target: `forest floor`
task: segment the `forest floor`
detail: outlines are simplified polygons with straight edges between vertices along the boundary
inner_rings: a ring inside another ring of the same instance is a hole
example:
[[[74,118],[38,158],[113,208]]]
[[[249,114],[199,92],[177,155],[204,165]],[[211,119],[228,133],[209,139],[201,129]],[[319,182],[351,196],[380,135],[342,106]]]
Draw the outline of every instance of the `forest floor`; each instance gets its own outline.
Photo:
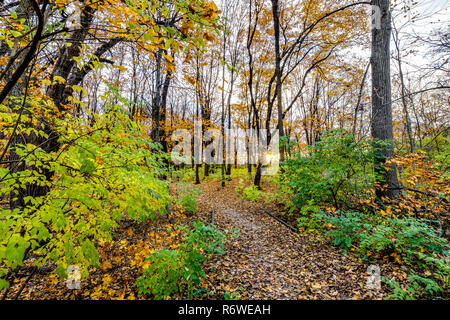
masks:
[[[228,231],[232,234],[236,231],[235,236],[230,236],[226,242],[226,254],[218,255],[205,262],[204,269],[207,276],[203,281],[194,299],[273,299],[381,299],[388,294],[384,286],[379,290],[370,290],[366,284],[368,276],[366,272],[368,265],[351,254],[345,254],[333,247],[324,239],[312,234],[304,234],[294,232],[267,214],[262,208],[273,213],[277,213],[277,206],[273,203],[244,201],[235,190],[239,182],[235,179],[222,188],[219,181],[207,180],[200,185],[201,193],[198,198],[198,212],[194,215],[188,215],[176,207],[170,215],[161,217],[153,221],[138,223],[123,221],[111,242],[99,243],[100,265],[96,268],[91,268],[89,277],[81,281],[81,290],[69,290],[64,279],[60,279],[54,274],[55,264],[49,264],[35,272],[31,269],[34,257],[27,258],[7,295],[6,299],[126,299],[147,299],[137,293],[135,282],[146,266],[146,257],[157,250],[175,248],[182,242],[182,236],[179,231],[173,232],[175,225],[190,225],[196,219],[210,223],[214,212],[214,223],[219,230]],[[406,278],[406,270],[386,261],[379,264],[382,276],[401,280]],[[172,192],[176,193],[178,183],[171,184]],[[270,190],[270,186],[263,183],[263,189]],[[0,299],[4,297],[5,292],[0,292]]]
[[[229,241],[225,255],[217,257],[208,263],[208,290],[213,291],[218,299],[227,292],[243,299],[381,299],[387,295],[385,291],[368,289],[366,283],[369,276],[366,272],[368,266],[350,254],[345,255],[325,241],[311,234],[300,234],[294,232],[264,212],[260,207],[268,204],[256,203],[242,200],[235,191],[236,183],[231,182],[223,189],[218,181],[208,181],[200,186],[202,192],[198,200],[202,215],[207,218],[214,209],[214,223],[221,230],[239,230],[238,236]],[[398,275],[397,271],[391,270],[392,264],[380,265],[382,275],[390,277]]]

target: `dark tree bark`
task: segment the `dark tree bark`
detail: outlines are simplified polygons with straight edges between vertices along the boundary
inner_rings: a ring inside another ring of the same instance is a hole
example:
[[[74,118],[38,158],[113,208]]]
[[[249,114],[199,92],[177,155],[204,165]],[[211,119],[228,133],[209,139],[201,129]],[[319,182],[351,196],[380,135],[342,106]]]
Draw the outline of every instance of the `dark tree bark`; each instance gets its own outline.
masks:
[[[163,152],[168,152],[167,136],[168,134],[166,129],[167,107],[167,99],[169,91],[171,79],[172,79],[172,73],[173,72],[169,71],[167,73],[163,84],[161,100],[160,121],[160,123],[164,124],[164,128],[162,132],[162,134],[160,134],[160,141],[163,147]]]
[[[390,166],[389,170],[385,170],[386,161],[394,157],[392,112],[391,87],[390,58],[391,21],[390,4],[390,0],[373,0],[372,4],[379,7],[381,12],[381,23],[379,29],[374,27],[372,31],[372,55],[371,59],[372,71],[372,121],[371,125],[372,137],[377,140],[384,141],[389,140],[392,142],[387,146],[377,146],[377,150],[375,160],[375,168],[378,178],[377,197],[387,196],[394,199],[399,193],[396,169],[394,163]]]
[[[280,32],[279,9],[279,0],[272,0],[272,11],[274,27],[275,53],[275,69],[276,85],[275,94],[277,98],[278,124],[279,137],[281,138],[285,136],[283,122],[284,114],[283,116],[282,97],[282,76],[281,63],[280,40]],[[285,148],[283,144],[280,148],[280,161],[283,162],[285,155]],[[270,128],[266,126],[266,130],[270,133]],[[268,138],[267,142],[269,145],[270,141]]]
[[[8,101],[11,111],[18,114],[16,126],[20,123],[22,114],[29,112],[25,110],[29,81],[29,77],[27,78],[25,72],[32,62],[38,50],[45,23],[44,16],[48,1],[44,1],[41,9],[37,2],[33,0],[31,1],[24,1],[19,5],[17,14],[19,19],[25,19],[32,21],[31,17],[36,15],[38,22],[35,36],[29,45],[22,50],[15,47],[13,51],[17,51],[21,53],[10,58],[10,69],[4,74],[7,82],[0,94],[0,104],[4,101],[7,96],[19,97],[23,95],[24,100],[21,106],[14,102]],[[25,170],[25,164],[16,152],[19,144],[25,144],[30,143],[33,138],[29,135],[23,134],[18,135],[14,129],[8,144],[3,151],[0,160],[1,161],[5,155],[8,148],[10,149],[9,155],[10,171],[13,174]],[[27,184],[25,189],[17,188],[17,195],[13,192],[10,196],[10,210],[25,206],[24,197],[31,193],[34,188],[33,185]],[[15,183],[20,184],[20,180]]]
[[[10,77],[0,93],[0,105],[8,95],[13,89],[19,80],[23,75],[33,59],[36,52],[38,48],[44,28],[45,24],[44,14],[48,3],[45,0],[41,9],[38,4],[35,0],[31,1],[31,5],[38,19],[38,23],[35,36],[31,42],[29,48],[23,52],[24,56],[22,60]],[[23,16],[27,16],[27,12],[28,8],[25,7],[29,4],[29,1],[24,1],[21,7],[24,11]]]
[[[86,38],[94,17],[95,8],[89,6],[85,6],[82,11],[80,17],[80,21],[81,27],[73,32],[70,43],[60,49],[58,58],[52,73],[52,77],[59,76],[67,81],[70,77],[75,65],[75,60],[72,58],[79,56],[81,53],[81,45]],[[67,103],[67,99],[71,94],[71,86],[61,83],[56,83],[48,88],[47,94],[54,102],[61,112],[64,108],[63,106]]]
[[[256,29],[259,19],[259,15],[262,9],[256,5],[254,13],[252,7],[253,1],[249,1],[249,20],[248,24],[247,45],[248,58],[249,77],[247,85],[249,90],[251,109],[253,113],[253,126],[256,130],[257,137],[260,138],[260,131],[261,123],[255,95],[254,78],[253,80],[254,74],[253,58],[252,47],[254,38],[257,30]],[[261,160],[258,156],[258,160],[256,166],[256,171],[254,180],[254,184],[258,189],[262,189],[261,188],[262,165]],[[267,130],[267,141],[270,141],[270,130]],[[269,100],[268,113],[267,117],[270,118],[270,102]],[[253,23],[253,13],[255,15],[255,19]]]
[[[160,90],[161,92],[161,75],[162,53],[162,49],[158,49],[156,59],[156,77],[154,94],[152,104],[152,131],[151,136],[154,142],[159,142],[160,138],[160,112],[161,107],[160,103],[161,95]]]
[[[222,81],[221,104],[221,120],[222,150],[221,169],[221,185],[223,189],[225,186],[225,179],[226,163],[225,159],[226,151],[225,128],[225,63],[222,66]],[[223,59],[226,60],[227,33],[225,31],[223,34],[222,53]]]
[[[61,48],[51,76],[58,76],[66,79],[66,83],[56,83],[50,86],[47,90],[47,96],[53,101],[60,111],[64,111],[66,103],[68,105],[68,99],[73,93],[72,86],[80,84],[91,69],[92,69],[90,61],[85,68],[81,70],[75,67],[75,61],[73,58],[80,55],[80,49],[81,45],[88,35],[88,30],[92,24],[93,18],[94,8],[89,6],[85,6],[81,14],[81,27],[72,33],[72,37],[70,43]],[[44,131],[48,134],[48,138],[36,137],[25,137],[26,141],[18,141],[14,140],[12,146],[17,143],[33,143],[40,146],[45,152],[56,152],[60,147],[60,143],[58,142],[59,134],[50,123],[45,123]],[[23,200],[24,196],[31,196],[35,197],[44,196],[50,189],[46,186],[42,186],[39,184],[29,184],[23,194],[19,195],[18,199],[13,202],[13,207],[24,205]],[[105,43],[101,44],[94,54],[99,58],[120,41],[120,38],[114,38]],[[40,24],[44,25],[44,20],[45,8],[47,1],[45,1],[40,12],[35,9]],[[49,182],[54,174],[50,169],[43,169],[42,173]],[[14,163],[14,170],[24,170],[23,164],[18,163]],[[41,36],[42,30],[38,30],[35,38]],[[16,92],[22,91],[19,87],[13,89]],[[38,8],[35,1],[31,1],[34,7]],[[11,151],[11,156],[14,161],[15,153]],[[30,51],[35,51],[32,45]],[[34,59],[34,55],[30,58]]]

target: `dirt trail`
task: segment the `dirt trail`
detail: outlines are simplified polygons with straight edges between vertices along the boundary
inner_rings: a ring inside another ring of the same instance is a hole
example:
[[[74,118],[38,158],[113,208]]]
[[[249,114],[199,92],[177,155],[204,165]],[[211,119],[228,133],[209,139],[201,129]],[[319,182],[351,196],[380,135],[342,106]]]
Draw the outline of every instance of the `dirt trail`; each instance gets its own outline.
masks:
[[[237,292],[241,299],[371,299],[382,298],[385,293],[366,289],[366,266],[349,255],[344,255],[336,249],[311,235],[296,234],[251,204],[238,198],[232,183],[223,190],[218,182],[206,182],[201,185],[202,193],[198,202],[205,219],[213,209],[215,213],[215,224],[222,230],[240,229],[238,237],[230,241],[226,254],[215,259],[209,267],[217,276],[209,280],[211,288],[215,288],[220,295],[226,292]]]

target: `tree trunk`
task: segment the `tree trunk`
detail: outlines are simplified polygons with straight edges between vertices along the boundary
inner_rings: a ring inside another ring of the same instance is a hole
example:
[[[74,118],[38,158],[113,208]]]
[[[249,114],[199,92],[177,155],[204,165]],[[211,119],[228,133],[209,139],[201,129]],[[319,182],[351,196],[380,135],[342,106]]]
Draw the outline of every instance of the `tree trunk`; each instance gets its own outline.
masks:
[[[397,173],[395,165],[391,164],[388,170],[384,170],[386,161],[391,159],[394,155],[392,112],[391,89],[390,66],[390,52],[391,20],[390,5],[389,0],[373,0],[372,4],[379,7],[381,12],[381,22],[379,30],[375,26],[372,31],[372,55],[371,59],[372,69],[372,121],[371,125],[372,137],[377,140],[383,141],[390,140],[389,145],[377,148],[375,160],[375,170],[377,174],[378,186],[376,191],[378,197],[386,196],[390,198],[394,198],[399,194]]]
[[[415,143],[412,131],[411,121],[410,118],[408,108],[406,97],[406,90],[403,71],[401,58],[400,43],[399,32],[395,29],[394,37],[394,41],[396,49],[397,55],[396,59],[398,64],[399,72],[399,76],[401,83],[401,90],[403,110],[405,117],[405,126],[408,136],[410,147],[410,151],[412,154],[415,153]]]
[[[156,70],[156,76],[155,87],[152,105],[152,132],[151,134],[153,141],[159,143],[160,141],[160,111],[161,105],[160,107],[161,92],[160,94],[161,88],[161,71],[162,49],[158,48],[157,55],[156,61],[157,59]]]
[[[17,9],[17,15],[19,19],[25,19],[30,22],[31,27],[32,16],[38,16],[38,23],[36,33],[28,49],[23,50],[16,58],[16,61],[12,61],[11,67],[5,74],[6,84],[3,88],[1,93],[0,104],[9,96],[16,97],[22,97],[26,100],[29,83],[26,72],[38,49],[45,22],[43,18],[47,3],[45,3],[41,10],[36,2],[26,1],[22,1]],[[12,175],[25,170],[25,163],[17,153],[17,147],[21,144],[25,145],[35,139],[34,135],[18,134],[14,131],[12,134],[9,147],[9,170]],[[27,183],[25,188],[21,187],[22,182],[17,178],[16,183],[19,187],[10,194],[10,199],[9,204],[11,210],[25,207],[24,197],[28,195],[37,196],[32,193],[35,185]],[[29,112],[24,109],[26,105],[26,101],[19,104],[12,100],[7,102],[12,112],[18,115],[17,124],[20,125],[21,119],[21,114]],[[21,48],[20,44],[17,40],[11,54],[15,56],[15,52]],[[9,146],[6,146],[4,151],[0,158],[1,162]],[[32,126],[28,122],[25,126]]]
[[[276,82],[276,86],[275,93],[277,97],[278,125],[279,137],[280,138],[284,137],[283,117],[282,96],[282,77],[281,64],[280,41],[280,33],[279,10],[279,5],[278,0],[272,0],[272,9],[274,28],[275,50],[275,66]],[[280,147],[280,161],[283,163],[285,155],[285,146],[283,143]],[[269,146],[270,141],[268,138],[267,143]],[[266,130],[270,131],[270,128],[267,127]]]

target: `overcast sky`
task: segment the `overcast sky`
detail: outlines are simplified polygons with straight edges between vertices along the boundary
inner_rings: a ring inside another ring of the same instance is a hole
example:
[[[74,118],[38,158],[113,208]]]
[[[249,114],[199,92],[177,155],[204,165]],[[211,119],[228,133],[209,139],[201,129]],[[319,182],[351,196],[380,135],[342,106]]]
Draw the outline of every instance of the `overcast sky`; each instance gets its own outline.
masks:
[[[408,15],[403,14],[397,10],[394,14],[394,21],[396,26],[400,32],[400,38],[402,42],[402,49],[406,49],[405,44],[407,46],[411,39],[407,40],[413,35],[416,35],[425,38],[431,35],[432,31],[438,29],[449,29],[450,25],[450,0],[419,0],[417,5],[414,6],[412,12]],[[429,48],[425,45],[416,45],[411,49],[414,49],[414,53],[408,50],[409,54],[403,57],[405,64],[405,71],[413,72],[430,63],[433,57],[428,54]],[[410,0],[402,0],[405,1],[412,1]],[[402,53],[405,55],[406,51]],[[395,48],[393,45],[392,50]],[[417,17],[414,19],[411,17]]]
[[[408,25],[408,29],[414,29],[414,31],[421,33],[427,33],[431,30],[435,28],[442,27],[446,26],[448,29],[450,20],[450,0],[427,0],[423,1],[419,0],[419,3],[413,7],[412,13],[405,18],[404,15],[396,16],[396,20],[398,20],[398,26],[406,22],[411,22],[411,17],[419,14],[419,19],[411,24]],[[403,0],[409,2],[412,0]]]

